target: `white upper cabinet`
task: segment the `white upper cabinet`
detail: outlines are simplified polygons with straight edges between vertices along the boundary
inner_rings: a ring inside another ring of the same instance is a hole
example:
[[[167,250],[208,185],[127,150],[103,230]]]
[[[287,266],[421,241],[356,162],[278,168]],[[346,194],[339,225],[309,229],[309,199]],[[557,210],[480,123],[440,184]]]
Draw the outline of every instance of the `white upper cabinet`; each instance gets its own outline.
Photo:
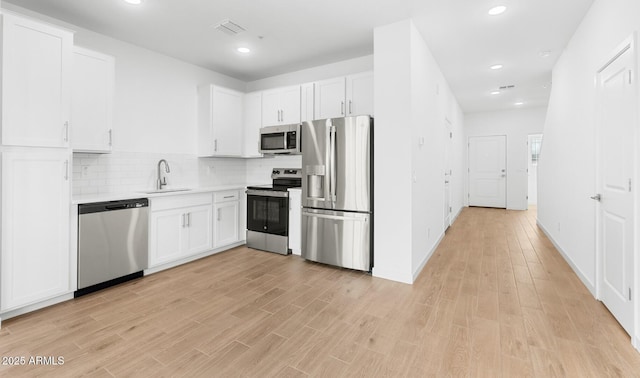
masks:
[[[111,151],[113,139],[113,132],[112,128],[113,120],[114,74],[115,64],[114,57],[79,47],[74,47],[73,62],[73,81],[71,111],[71,144],[74,151],[106,153]]]
[[[314,120],[314,106],[315,108],[314,99],[314,93],[315,83],[306,83],[301,86],[301,122],[310,121]]]
[[[9,13],[3,13],[2,29],[2,145],[45,147],[69,147],[70,78],[72,59],[73,34],[68,31]]]
[[[244,95],[244,115],[243,119],[244,129],[244,148],[243,157],[262,157],[262,155],[259,151],[260,134],[260,128],[262,125],[262,92],[252,92]]]
[[[298,123],[301,121],[301,88],[298,84],[297,86],[285,87],[262,92],[262,125],[267,126]]]
[[[315,108],[316,110],[315,119],[321,119],[341,117],[345,116],[345,94],[346,96],[345,85],[346,81],[344,77],[318,81],[315,86]]]
[[[241,157],[243,149],[243,126],[242,122],[243,106],[243,93],[233,90],[214,85],[200,86],[198,92],[199,156],[216,156]]]
[[[315,83],[315,119],[321,119],[360,115],[373,115],[373,72],[362,73],[320,81]]]
[[[374,115],[374,91],[373,72],[372,71],[346,76],[346,96],[345,111],[348,116],[365,115]]]

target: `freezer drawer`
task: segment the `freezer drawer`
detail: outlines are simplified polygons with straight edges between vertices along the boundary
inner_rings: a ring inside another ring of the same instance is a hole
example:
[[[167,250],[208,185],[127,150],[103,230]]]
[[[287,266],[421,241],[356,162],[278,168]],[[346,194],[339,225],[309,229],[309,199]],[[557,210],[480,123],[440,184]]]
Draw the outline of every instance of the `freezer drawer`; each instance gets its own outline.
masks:
[[[302,213],[302,257],[308,260],[357,270],[370,271],[372,262],[371,249],[371,213],[357,213],[303,208]]]

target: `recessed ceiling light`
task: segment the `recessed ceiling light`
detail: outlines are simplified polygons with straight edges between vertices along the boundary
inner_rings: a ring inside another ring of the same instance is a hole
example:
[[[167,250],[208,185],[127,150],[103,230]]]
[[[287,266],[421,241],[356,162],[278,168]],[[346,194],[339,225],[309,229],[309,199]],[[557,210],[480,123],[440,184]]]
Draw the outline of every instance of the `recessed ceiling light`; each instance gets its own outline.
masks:
[[[504,6],[500,5],[492,8],[488,11],[488,14],[493,16],[494,15],[499,15],[505,12],[507,8]]]
[[[245,47],[239,47],[238,46],[237,51],[244,54],[250,53],[252,51],[249,48]]]
[[[513,105],[520,106],[524,104],[524,102],[517,102]]]
[[[134,5],[140,5],[142,1],[143,0],[123,0],[127,3]]]
[[[501,64],[498,64],[490,66],[490,69],[493,70],[498,70],[503,68],[503,65]]]
[[[544,51],[540,51],[539,54],[540,57],[545,58],[549,57],[551,54],[551,50],[542,50]]]
[[[493,91],[489,94],[494,95],[498,95],[502,92],[498,91]]]

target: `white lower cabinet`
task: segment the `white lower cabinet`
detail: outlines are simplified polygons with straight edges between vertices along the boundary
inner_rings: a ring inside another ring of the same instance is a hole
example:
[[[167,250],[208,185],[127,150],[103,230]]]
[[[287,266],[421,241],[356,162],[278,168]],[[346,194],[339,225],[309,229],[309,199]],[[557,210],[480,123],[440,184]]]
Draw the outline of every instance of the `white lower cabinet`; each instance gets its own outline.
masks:
[[[214,239],[214,247],[218,247],[231,244],[239,241],[239,195],[236,189],[231,191],[227,191],[214,193],[214,222],[215,226]]]
[[[154,267],[194,255],[212,249],[212,237],[213,233],[212,220],[212,198],[210,193],[185,195],[151,199],[150,242],[149,267]]]
[[[70,292],[70,242],[69,238],[70,196],[70,152],[65,149],[39,149],[29,148],[2,153],[2,176],[1,271],[1,293],[0,310],[4,312],[47,300]]]
[[[289,203],[288,244],[288,248],[296,255],[301,255],[301,208],[302,204],[301,202],[302,192],[300,188],[289,188]]]

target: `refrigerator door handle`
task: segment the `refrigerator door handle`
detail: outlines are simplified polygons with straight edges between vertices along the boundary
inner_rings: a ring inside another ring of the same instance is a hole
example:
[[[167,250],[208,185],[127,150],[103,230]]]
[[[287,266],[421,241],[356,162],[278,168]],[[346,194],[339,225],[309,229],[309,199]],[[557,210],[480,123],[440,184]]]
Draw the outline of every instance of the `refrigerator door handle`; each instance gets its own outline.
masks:
[[[330,148],[329,155],[330,163],[329,161],[330,170],[329,174],[330,178],[329,189],[330,200],[334,208],[337,197],[336,199],[336,127],[332,125],[330,128]]]

